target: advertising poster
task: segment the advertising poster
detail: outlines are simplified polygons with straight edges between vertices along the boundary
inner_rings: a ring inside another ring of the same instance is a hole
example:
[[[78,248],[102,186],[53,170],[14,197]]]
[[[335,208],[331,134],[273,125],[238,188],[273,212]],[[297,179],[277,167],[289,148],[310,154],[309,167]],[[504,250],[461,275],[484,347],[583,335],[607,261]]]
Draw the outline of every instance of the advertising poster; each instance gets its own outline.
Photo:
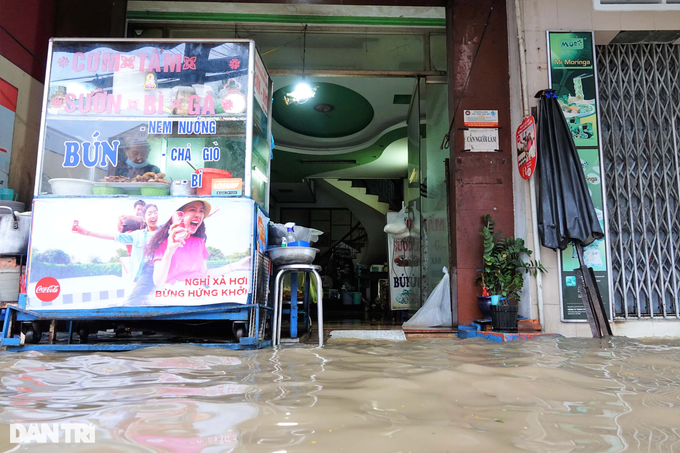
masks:
[[[256,240],[257,247],[257,251],[264,254],[267,248],[268,238],[268,230],[269,220],[262,210],[258,206],[257,211],[257,223],[256,227],[257,241]]]
[[[525,117],[517,130],[516,135],[516,142],[517,148],[519,173],[523,179],[529,179],[534,173],[537,161],[536,146],[536,137],[535,122],[533,116]]]
[[[577,147],[598,146],[598,130],[596,110],[596,82],[595,59],[592,32],[549,32],[550,72],[551,84],[568,124]]]
[[[18,89],[13,86],[4,80],[0,78],[0,188],[7,188],[12,147],[13,133],[17,105]]]
[[[406,310],[419,307],[412,307],[418,299],[414,300],[414,296],[418,290],[418,278],[416,272],[420,264],[416,262],[416,255],[414,252],[414,243],[420,241],[419,237],[414,239],[410,227],[403,237],[395,236],[388,233],[389,271],[390,290],[391,310]],[[386,217],[388,224],[405,224],[408,228],[410,221],[405,213],[387,212]]]
[[[27,310],[88,309],[122,307],[198,306],[221,303],[247,303],[251,288],[252,262],[256,214],[254,202],[248,199],[236,199],[168,197],[127,197],[102,199],[75,198],[38,198],[34,201],[27,295]],[[139,200],[143,205],[140,213]]]
[[[568,124],[579,155],[593,203],[602,228],[606,233],[605,216],[604,193],[600,146],[598,135],[597,100],[597,76],[593,37],[592,32],[556,32],[548,31],[551,86],[557,96],[558,100]],[[579,262],[571,245],[562,254],[561,282],[562,288],[562,317],[564,321],[581,321],[587,319],[585,308],[578,292],[576,279],[573,269],[578,268]],[[607,312],[610,318],[609,287],[606,240],[602,239],[584,248],[584,257],[586,265],[593,268],[598,286]]]

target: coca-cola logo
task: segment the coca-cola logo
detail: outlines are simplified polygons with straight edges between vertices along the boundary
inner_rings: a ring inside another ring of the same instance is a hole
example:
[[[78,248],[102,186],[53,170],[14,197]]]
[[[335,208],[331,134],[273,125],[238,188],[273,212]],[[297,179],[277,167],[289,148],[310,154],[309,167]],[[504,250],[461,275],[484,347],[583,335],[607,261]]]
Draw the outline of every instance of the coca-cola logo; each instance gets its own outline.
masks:
[[[50,302],[57,298],[60,293],[60,284],[55,278],[51,277],[45,277],[40,279],[36,285],[35,290],[36,297],[43,302]]]

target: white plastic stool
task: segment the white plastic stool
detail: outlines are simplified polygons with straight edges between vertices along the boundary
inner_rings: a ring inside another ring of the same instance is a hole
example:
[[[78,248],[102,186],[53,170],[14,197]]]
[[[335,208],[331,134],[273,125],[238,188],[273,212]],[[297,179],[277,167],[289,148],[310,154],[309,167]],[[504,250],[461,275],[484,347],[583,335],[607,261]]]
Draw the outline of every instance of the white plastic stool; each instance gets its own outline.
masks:
[[[321,267],[317,265],[307,264],[292,264],[278,267],[275,280],[274,295],[272,342],[273,346],[280,345],[283,308],[283,279],[286,274],[294,272],[302,272],[315,275],[317,286],[317,316],[319,348],[323,346],[323,313],[322,296],[323,296],[321,276],[319,274]]]

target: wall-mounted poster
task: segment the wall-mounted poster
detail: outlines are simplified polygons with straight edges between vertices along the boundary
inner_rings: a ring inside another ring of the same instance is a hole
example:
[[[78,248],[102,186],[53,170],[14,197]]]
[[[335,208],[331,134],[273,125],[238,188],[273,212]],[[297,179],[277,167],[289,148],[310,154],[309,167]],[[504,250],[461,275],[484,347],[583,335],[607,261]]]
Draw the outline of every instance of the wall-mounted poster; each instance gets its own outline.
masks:
[[[550,62],[550,81],[568,124],[579,155],[594,206],[603,231],[607,232],[605,217],[604,192],[600,144],[598,134],[598,119],[597,76],[593,32],[557,32],[549,31],[547,36]],[[578,292],[576,277],[573,270],[580,265],[571,245],[561,254],[562,316],[563,321],[586,321],[587,317],[583,303]],[[607,247],[605,238],[584,248],[584,256],[587,266],[593,268],[598,286],[607,312],[610,317],[609,286]]]
[[[534,173],[537,161],[536,133],[535,126],[535,122],[533,116],[525,117],[517,130],[516,135],[516,144],[517,148],[519,173],[523,179],[529,179]]]
[[[571,130],[572,136],[577,147],[598,146],[597,102],[595,60],[592,32],[549,32],[550,77],[551,85],[557,96],[558,101]]]
[[[269,221],[259,210],[256,217],[254,201],[245,199],[145,197],[108,198],[106,204],[94,198],[37,198],[34,203],[27,292],[27,308],[31,310],[60,309],[93,309],[119,307],[201,306],[218,303],[247,303],[251,288],[252,263],[255,231],[259,231],[254,222],[265,224]]]
[[[13,86],[4,80],[0,78],[0,188],[7,188],[11,156],[13,135],[18,95],[18,89]]]

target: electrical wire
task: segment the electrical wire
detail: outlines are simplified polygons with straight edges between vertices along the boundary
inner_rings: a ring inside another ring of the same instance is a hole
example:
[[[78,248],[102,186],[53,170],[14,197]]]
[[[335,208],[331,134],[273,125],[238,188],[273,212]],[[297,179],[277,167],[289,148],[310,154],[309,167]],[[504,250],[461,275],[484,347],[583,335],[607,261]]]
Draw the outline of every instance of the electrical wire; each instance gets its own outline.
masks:
[[[304,81],[305,68],[306,50],[306,36],[308,24],[304,26],[303,37],[303,47],[302,68],[302,80]]]
[[[275,48],[261,54],[261,56],[265,56],[266,55],[282,48],[300,39],[303,36],[299,36],[294,39],[286,43],[281,46]]]
[[[440,149],[448,149],[450,144],[450,139],[451,129],[453,128],[458,110],[465,93],[481,47],[485,34],[487,30],[491,15],[494,9],[493,2],[492,2],[483,30],[481,34],[479,42],[471,63],[464,86],[453,113],[453,116],[448,129],[447,133],[443,138]]]
[[[11,38],[18,44],[29,54],[44,67],[46,67],[46,63],[41,60],[35,55],[25,46],[15,37],[4,27],[0,24],[0,29],[1,29]]]

